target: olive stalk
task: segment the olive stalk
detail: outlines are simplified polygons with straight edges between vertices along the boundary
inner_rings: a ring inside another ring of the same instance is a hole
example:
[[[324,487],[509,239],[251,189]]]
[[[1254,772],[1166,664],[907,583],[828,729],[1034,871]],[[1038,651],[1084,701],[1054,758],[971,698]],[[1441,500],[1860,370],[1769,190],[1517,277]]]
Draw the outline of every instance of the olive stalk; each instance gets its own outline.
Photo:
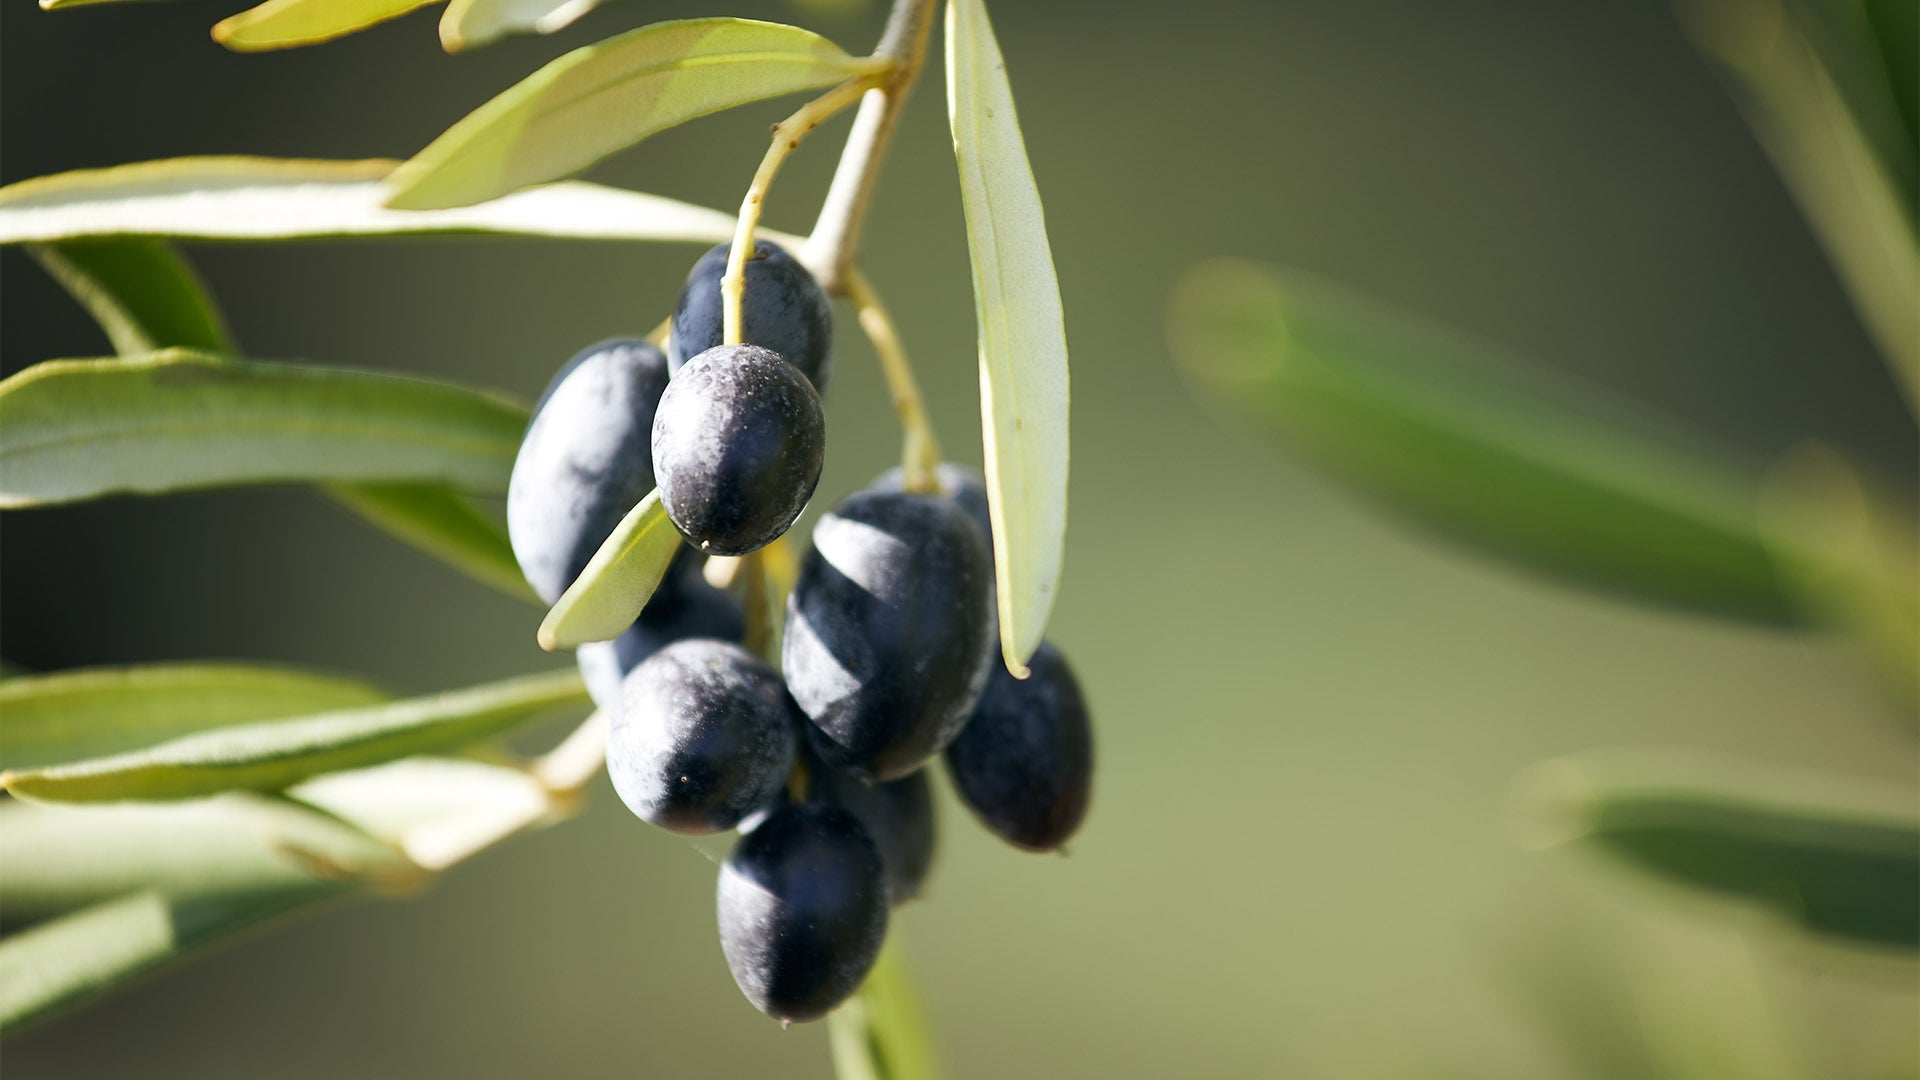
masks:
[[[808,102],[790,116],[774,126],[770,145],[743,199],[722,282],[723,312],[723,344],[734,345],[743,342],[742,308],[745,286],[745,264],[754,245],[754,235],[771,183],[786,159],[807,135],[827,119],[853,104],[882,77],[885,73],[853,79]]]
[[[923,66],[934,15],[935,0],[895,0],[887,26],[873,56],[890,62],[882,84],[866,92],[828,192],[800,258],[830,295],[845,292],[845,280],[853,270],[862,226],[876,186],[880,166],[909,93]]]
[[[931,493],[939,491],[936,470],[940,460],[940,448],[927,417],[920,391],[891,316],[864,274],[855,267],[843,280],[847,296],[855,305],[859,321],[875,350],[888,385],[893,404],[904,428],[903,467],[903,489],[910,492]]]

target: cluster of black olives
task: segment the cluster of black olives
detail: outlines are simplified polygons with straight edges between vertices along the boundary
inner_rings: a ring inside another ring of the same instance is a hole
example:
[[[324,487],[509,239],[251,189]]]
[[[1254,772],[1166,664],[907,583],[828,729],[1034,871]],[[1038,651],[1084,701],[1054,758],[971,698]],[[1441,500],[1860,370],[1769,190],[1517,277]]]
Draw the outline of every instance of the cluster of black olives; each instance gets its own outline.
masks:
[[[740,599],[706,582],[700,554],[748,554],[784,534],[811,498],[821,470],[825,437],[819,396],[831,371],[831,306],[812,276],[777,245],[761,242],[747,263],[742,325],[747,344],[723,345],[721,285],[729,248],[715,248],[695,264],[673,315],[669,353],[639,339],[615,339],[588,348],[560,369],[537,406],[512,475],[507,511],[514,550],[533,588],[550,604],[566,590],[624,514],[657,485],[667,514],[687,540],[637,622],[616,640],[581,647],[577,659],[594,699],[611,717],[607,766],[618,795],[639,818],[680,834],[743,833],[719,874],[718,911],[722,947],[737,984],[757,1008],[784,1022],[817,1020],[855,992],[878,955],[891,907],[917,896],[932,862],[935,823],[925,764],[942,755],[958,795],[992,831],[1023,849],[1056,851],[1081,822],[1089,796],[1092,749],[1088,714],[1075,678],[1057,651],[1043,645],[1026,680],[1015,680],[999,661],[987,496],[978,474],[941,465],[938,495],[907,492],[896,469],[820,518],[788,604],[779,673],[739,644],[745,628]]]

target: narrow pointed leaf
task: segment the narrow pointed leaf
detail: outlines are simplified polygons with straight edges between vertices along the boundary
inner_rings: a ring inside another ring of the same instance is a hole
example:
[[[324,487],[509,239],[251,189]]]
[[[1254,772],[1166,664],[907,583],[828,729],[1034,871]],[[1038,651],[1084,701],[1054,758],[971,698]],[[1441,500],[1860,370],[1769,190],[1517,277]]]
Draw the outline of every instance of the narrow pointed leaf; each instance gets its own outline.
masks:
[[[472,745],[556,708],[584,703],[587,695],[576,671],[523,677],[441,694],[370,707],[229,727],[166,742],[143,750],[47,768],[0,773],[0,782],[15,795],[49,801],[85,801],[188,798],[234,790],[277,791],[322,773],[372,766],[403,757]]]
[[[331,497],[389,533],[455,567],[472,578],[510,595],[538,602],[522,574],[503,528],[453,489],[441,484],[363,484],[327,486],[326,491]]]
[[[19,770],[110,755],[225,726],[375,704],[386,699],[385,692],[360,681],[265,665],[183,663],[78,670],[13,678],[0,683],[0,767]]]
[[[667,515],[657,488],[625,515],[579,575],[551,609],[537,632],[541,647],[550,651],[618,637],[633,624],[654,592],[683,541]]]
[[[98,321],[122,357],[177,346],[227,353],[235,352],[215,307],[186,262],[162,242],[136,239],[79,241],[33,246],[29,250]],[[391,534],[491,586],[523,598],[534,599],[523,580],[503,530],[456,491],[442,484],[332,485],[326,490],[339,502]]]
[[[119,355],[144,353],[171,346],[225,353],[233,351],[224,325],[191,267],[163,242],[148,240],[78,241],[30,246],[29,253],[96,319]]]
[[[1001,54],[981,0],[950,0],[947,11],[948,104],[968,235],[978,324],[984,452],[998,581],[999,619],[1003,656],[1009,669],[1019,676],[1043,638],[1061,578],[1067,517],[1069,384],[1064,318],[1038,190],[1028,160]]]
[[[1912,506],[1892,495],[1893,484],[1872,484],[1836,453],[1816,444],[1799,448],[1771,470],[1763,493],[1762,529],[1779,566],[1812,618],[1852,639],[1908,721],[1920,725],[1920,600],[1920,539]]]
[[[13,1034],[26,1024],[62,1008],[77,1004],[142,974],[182,954],[268,918],[344,890],[344,883],[314,880],[300,885],[267,891],[171,898],[151,891],[103,902],[33,927],[0,941],[0,1033]]]
[[[713,244],[732,237],[734,216],[670,199],[576,181],[543,186],[472,207],[426,212],[391,211],[383,205],[390,192],[383,182],[396,164],[390,161],[323,161],[245,157],[192,157],[62,173],[0,187],[0,243],[123,237],[147,237],[219,241],[268,241],[356,237],[463,234]]]
[[[553,795],[528,771],[474,761],[415,757],[372,768],[320,775],[289,792],[303,803],[326,810],[390,842],[420,868],[441,869],[474,850],[476,837],[487,843],[529,821],[539,821],[555,812]]]
[[[468,116],[394,173],[389,207],[424,210],[464,206],[488,200],[528,185],[565,177],[612,153],[683,122],[746,103],[833,84],[880,69],[877,61],[851,57],[827,40],[797,27],[730,18],[708,18],[655,24],[567,53]]]
[[[16,507],[68,502],[120,492],[155,492],[227,485],[297,481],[443,481],[477,493],[502,493],[527,419],[524,407],[499,396],[449,384],[369,372],[230,360],[180,349],[127,360],[69,360],[45,362],[0,382],[0,506]]]
[[[1730,767],[1674,762],[1564,759],[1536,767],[1524,784],[1523,823],[1538,846],[1578,843],[1606,853],[1641,870],[1692,889],[1753,903],[1810,932],[1863,944],[1909,948],[1920,946],[1920,821],[1908,797],[1898,793],[1868,794],[1857,781],[1741,770]]]
[[[440,34],[443,46],[450,52],[478,47],[511,34],[531,32],[542,34],[553,33],[567,26],[599,4],[600,0],[451,0],[440,24]]]
[[[491,840],[553,810],[546,788],[523,770],[464,760],[413,758],[373,768],[322,775],[291,789],[287,798],[240,794],[170,803],[95,805],[0,804],[0,908],[15,920],[86,910],[0,942],[0,1028],[10,1033],[19,1024],[109,988],[255,922],[349,890],[410,891],[425,877],[421,861],[470,852],[474,835]],[[116,936],[100,924],[100,905],[118,904],[138,895],[146,922],[128,921],[143,931]]]
[[[38,918],[150,888],[171,897],[276,891],[345,880],[401,882],[415,876],[395,845],[329,809],[316,810],[289,800],[236,795],[168,803],[61,806],[12,802],[0,807],[0,861],[8,870],[0,879],[0,905],[12,920]]]
[[[1491,351],[1409,321],[1397,313],[1310,279],[1240,262],[1217,262],[1195,269],[1176,294],[1170,332],[1176,356],[1197,392],[1250,432],[1282,446],[1391,509],[1451,539],[1513,564],[1641,600],[1774,623],[1798,621],[1797,603],[1780,579],[1756,518],[1757,480],[1638,416],[1504,363]]]
[[[320,43],[344,36],[405,14],[438,0],[268,0],[257,6],[222,20],[213,29],[214,39],[233,51],[250,52],[284,49]]]
[[[1750,126],[1800,204],[1856,308],[1907,396],[1908,406],[1920,416],[1920,246],[1920,152],[1905,121],[1862,11],[1851,4],[1736,0],[1732,3],[1683,5],[1687,25],[1707,52],[1724,64]],[[1913,94],[1910,82],[1898,93]]]

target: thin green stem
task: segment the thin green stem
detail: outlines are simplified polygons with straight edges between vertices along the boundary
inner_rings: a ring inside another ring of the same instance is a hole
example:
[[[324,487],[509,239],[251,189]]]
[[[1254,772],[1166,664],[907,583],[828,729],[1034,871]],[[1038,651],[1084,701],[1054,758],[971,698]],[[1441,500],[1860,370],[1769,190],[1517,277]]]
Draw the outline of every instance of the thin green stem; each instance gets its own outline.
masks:
[[[908,96],[923,66],[935,8],[934,0],[895,0],[884,34],[874,56],[892,62],[885,83],[866,93],[815,225],[800,257],[830,294],[843,293],[846,280],[854,265],[863,224],[877,184],[879,169]]]
[[[903,462],[903,488],[908,491],[930,493],[939,491],[936,469],[940,459],[940,448],[927,414],[922,396],[891,316],[864,274],[853,268],[843,280],[847,295],[856,307],[860,323],[876,352],[904,433]]]
[[[893,933],[858,994],[828,1017],[830,1046],[839,1080],[936,1080],[939,1071],[930,1030],[921,1002],[902,959],[898,932]]]
[[[780,167],[806,136],[827,119],[853,104],[884,75],[873,75],[851,80],[811,101],[774,127],[769,148],[754,176],[742,203],[722,285],[723,305],[723,340],[725,344],[738,344],[743,340],[742,309],[745,264],[754,245],[754,235],[768,191]]]

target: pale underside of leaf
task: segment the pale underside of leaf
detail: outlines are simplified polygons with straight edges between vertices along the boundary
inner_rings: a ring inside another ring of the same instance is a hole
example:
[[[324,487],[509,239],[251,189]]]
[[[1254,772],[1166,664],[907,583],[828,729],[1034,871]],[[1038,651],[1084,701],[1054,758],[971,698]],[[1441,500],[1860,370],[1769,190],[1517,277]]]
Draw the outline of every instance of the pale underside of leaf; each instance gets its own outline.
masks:
[[[472,852],[475,836],[490,841],[553,812],[553,797],[540,781],[527,771],[474,761],[415,757],[371,768],[320,775],[289,792],[303,803],[326,810],[389,842],[418,867],[435,871]]]
[[[468,746],[550,711],[588,700],[577,671],[523,677],[451,692],[363,708],[235,726],[179,738],[142,750],[46,768],[0,774],[0,781],[15,795],[47,801],[98,801],[190,798],[234,790],[277,791],[323,773],[373,766],[404,757]]]
[[[526,409],[502,397],[453,385],[378,373],[230,360],[184,350],[169,350],[134,359],[50,361],[0,382],[0,506],[17,507],[73,501],[116,492],[152,492],[246,483],[302,481],[442,481],[476,493],[503,493],[526,420]]]
[[[422,210],[464,206],[492,199],[522,187],[567,176],[612,153],[683,122],[746,103],[829,85],[879,70],[879,61],[850,57],[826,39],[792,26],[718,17],[654,24],[566,54],[464,118],[393,174],[389,207]]]
[[[666,512],[657,488],[626,514],[548,614],[538,630],[538,640],[543,649],[573,648],[589,642],[610,640],[623,634],[639,616],[683,542]]]
[[[1002,58],[980,0],[951,0],[947,20],[948,105],[967,226],[978,322],[984,453],[998,577],[999,621],[1004,658],[1010,671],[1020,676],[1044,636],[1063,570],[1069,460],[1069,380],[1064,318],[1040,199],[1026,152]]]
[[[1772,624],[1800,622],[1799,606],[1784,586],[1756,521],[1757,474],[1717,447],[1584,386],[1558,383],[1542,371],[1309,277],[1223,259],[1194,269],[1176,294],[1169,328],[1175,356],[1199,393],[1236,421],[1435,534],[1519,567],[1634,599]]]
[[[388,160],[328,161],[242,157],[195,157],[161,160],[50,175],[0,187],[0,243],[39,242],[93,238],[144,237],[213,241],[266,241],[424,235],[497,235],[565,239],[713,244],[732,238],[735,216],[662,197],[571,180],[510,194],[478,206],[432,211],[399,211],[383,206],[391,191],[383,182],[397,164]],[[793,244],[795,238],[761,229],[770,238]]]
[[[295,889],[318,878],[400,882],[411,876],[395,843],[328,805],[317,810],[292,799],[238,793],[212,798],[171,802],[74,805],[9,802],[0,809],[0,854],[9,872],[0,878],[0,905],[15,919],[47,916],[150,888],[174,897]]]
[[[153,890],[102,902],[0,940],[0,1032],[12,1034],[31,1021],[83,1001],[158,966],[188,950],[292,908],[344,889],[344,883],[312,879],[299,885],[265,891],[172,898]]]
[[[18,770],[114,754],[196,732],[237,724],[374,704],[387,698],[382,690],[356,680],[273,666],[233,664],[182,663],[77,670],[19,677],[0,682],[0,767]]]
[[[511,34],[530,32],[548,34],[564,28],[597,6],[602,0],[451,0],[440,24],[440,34],[443,46],[450,52],[478,47]]]
[[[260,5],[224,19],[213,27],[213,38],[231,50],[247,52],[283,49],[320,43],[344,36],[405,14],[439,0],[268,0]]]
[[[0,808],[0,906],[14,919],[72,914],[0,941],[0,1028],[10,1033],[23,1023],[112,987],[246,926],[349,890],[411,891],[430,869],[471,853],[474,836],[494,840],[552,812],[550,795],[524,770],[466,760],[412,758],[372,768],[322,775],[292,789],[286,798],[239,794],[177,802],[100,805],[3,804]]]

